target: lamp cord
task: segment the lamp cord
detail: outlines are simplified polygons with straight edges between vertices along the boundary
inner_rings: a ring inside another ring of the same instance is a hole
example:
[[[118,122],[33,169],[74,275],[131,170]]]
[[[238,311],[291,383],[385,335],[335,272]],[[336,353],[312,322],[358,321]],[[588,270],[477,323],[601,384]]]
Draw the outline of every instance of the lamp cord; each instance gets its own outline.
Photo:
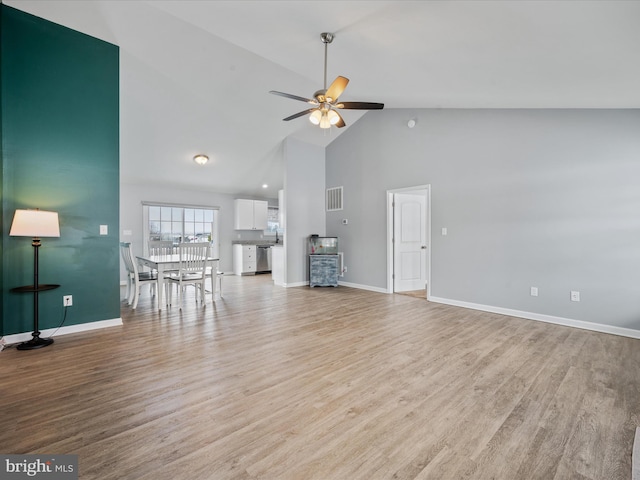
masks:
[[[63,317],[61,322],[54,332],[48,337],[46,338],[53,338],[53,337],[64,324],[65,323],[67,314],[68,306],[65,305],[63,308],[64,314],[63,312]]]
[[[62,320],[58,326],[54,331],[48,338],[52,338],[64,324],[65,323],[67,314],[68,306],[63,306],[63,316]],[[0,351],[4,350],[2,349],[7,349],[19,344],[20,343],[10,344],[6,344],[3,342],[4,336],[0,337]]]

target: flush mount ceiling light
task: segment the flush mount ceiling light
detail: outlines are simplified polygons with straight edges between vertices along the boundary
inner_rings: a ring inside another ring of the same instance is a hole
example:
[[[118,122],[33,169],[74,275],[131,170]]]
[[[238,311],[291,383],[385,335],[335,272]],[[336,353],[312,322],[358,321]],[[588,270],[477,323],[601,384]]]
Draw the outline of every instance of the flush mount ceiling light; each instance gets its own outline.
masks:
[[[201,154],[194,156],[193,159],[196,163],[200,165],[204,165],[209,161],[209,157],[205,155]]]
[[[328,44],[332,42],[334,38],[333,33],[321,33],[321,40],[324,44],[325,48],[324,67],[324,88],[315,92],[312,99],[302,97],[277,91],[270,91],[270,93],[311,104],[313,108],[300,112],[283,119],[284,121],[288,121],[310,113],[309,119],[312,124],[318,125],[323,129],[328,129],[333,125],[339,128],[343,128],[346,124],[336,109],[345,109],[368,110],[383,109],[384,104],[380,103],[364,102],[338,102],[338,98],[345,89],[349,81],[346,77],[338,76],[327,90],[327,52]]]

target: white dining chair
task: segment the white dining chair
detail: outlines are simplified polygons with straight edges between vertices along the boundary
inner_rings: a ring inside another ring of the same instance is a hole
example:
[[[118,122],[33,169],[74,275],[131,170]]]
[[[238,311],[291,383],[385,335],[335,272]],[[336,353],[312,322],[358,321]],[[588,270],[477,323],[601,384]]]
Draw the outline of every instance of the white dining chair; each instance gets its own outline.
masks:
[[[174,245],[173,241],[169,240],[168,241],[154,240],[150,240],[148,243],[148,250],[150,256],[156,256],[169,255],[177,253],[177,249]]]
[[[219,261],[214,259],[207,267],[205,277],[211,280],[211,286],[212,300],[215,301],[216,295],[222,298],[223,296],[223,272],[218,271],[219,265]]]
[[[157,283],[157,275],[153,272],[140,272],[137,267],[137,263],[134,257],[130,243],[120,242],[120,248],[121,254],[127,273],[127,303],[132,306],[132,309],[136,309],[140,293],[141,285],[150,284],[150,293],[154,294]]]
[[[207,260],[209,253],[209,243],[182,243],[178,245],[179,263],[179,269],[165,276],[166,296],[169,304],[172,304],[172,285],[177,285],[178,295],[178,304],[182,309],[184,289],[186,285],[193,285],[196,289],[196,300],[199,292],[201,301],[204,305],[205,297],[205,287]]]
[[[166,241],[162,240],[149,240],[148,245],[148,251],[150,256],[166,256],[176,254],[178,253],[178,249],[171,240]],[[157,274],[157,271],[153,270],[151,271]],[[167,269],[165,272],[169,272]]]

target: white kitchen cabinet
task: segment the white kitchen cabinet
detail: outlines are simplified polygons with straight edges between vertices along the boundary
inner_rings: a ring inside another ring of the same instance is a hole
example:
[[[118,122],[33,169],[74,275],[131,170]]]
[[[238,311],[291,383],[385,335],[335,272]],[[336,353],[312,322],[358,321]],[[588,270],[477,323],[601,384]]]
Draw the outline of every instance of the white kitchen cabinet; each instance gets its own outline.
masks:
[[[233,244],[233,270],[235,275],[251,274],[255,274],[257,268],[256,255],[256,245],[251,245]]]
[[[235,230],[267,230],[268,206],[268,202],[260,200],[238,199],[234,200],[235,218]]]

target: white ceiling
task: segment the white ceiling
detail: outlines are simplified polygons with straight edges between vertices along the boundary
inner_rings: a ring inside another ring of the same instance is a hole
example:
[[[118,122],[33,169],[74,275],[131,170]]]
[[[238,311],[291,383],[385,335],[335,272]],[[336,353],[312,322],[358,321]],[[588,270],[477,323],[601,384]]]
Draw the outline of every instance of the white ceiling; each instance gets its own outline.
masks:
[[[640,2],[607,0],[583,1],[475,1],[110,1],[4,0],[5,4],[119,45],[121,62],[121,178],[124,183],[146,182],[226,193],[274,197],[283,183],[281,148],[283,139],[289,135],[324,146],[349,128],[324,132],[303,117],[285,123],[280,119],[307,108],[304,103],[268,94],[271,89],[308,97],[322,87],[324,55],[320,32],[333,32],[336,38],[329,47],[328,82],[340,74],[351,80],[341,100],[384,102],[386,108],[640,108]],[[190,159],[202,151],[213,160],[202,168]],[[353,124],[364,112],[344,111],[346,125]]]

